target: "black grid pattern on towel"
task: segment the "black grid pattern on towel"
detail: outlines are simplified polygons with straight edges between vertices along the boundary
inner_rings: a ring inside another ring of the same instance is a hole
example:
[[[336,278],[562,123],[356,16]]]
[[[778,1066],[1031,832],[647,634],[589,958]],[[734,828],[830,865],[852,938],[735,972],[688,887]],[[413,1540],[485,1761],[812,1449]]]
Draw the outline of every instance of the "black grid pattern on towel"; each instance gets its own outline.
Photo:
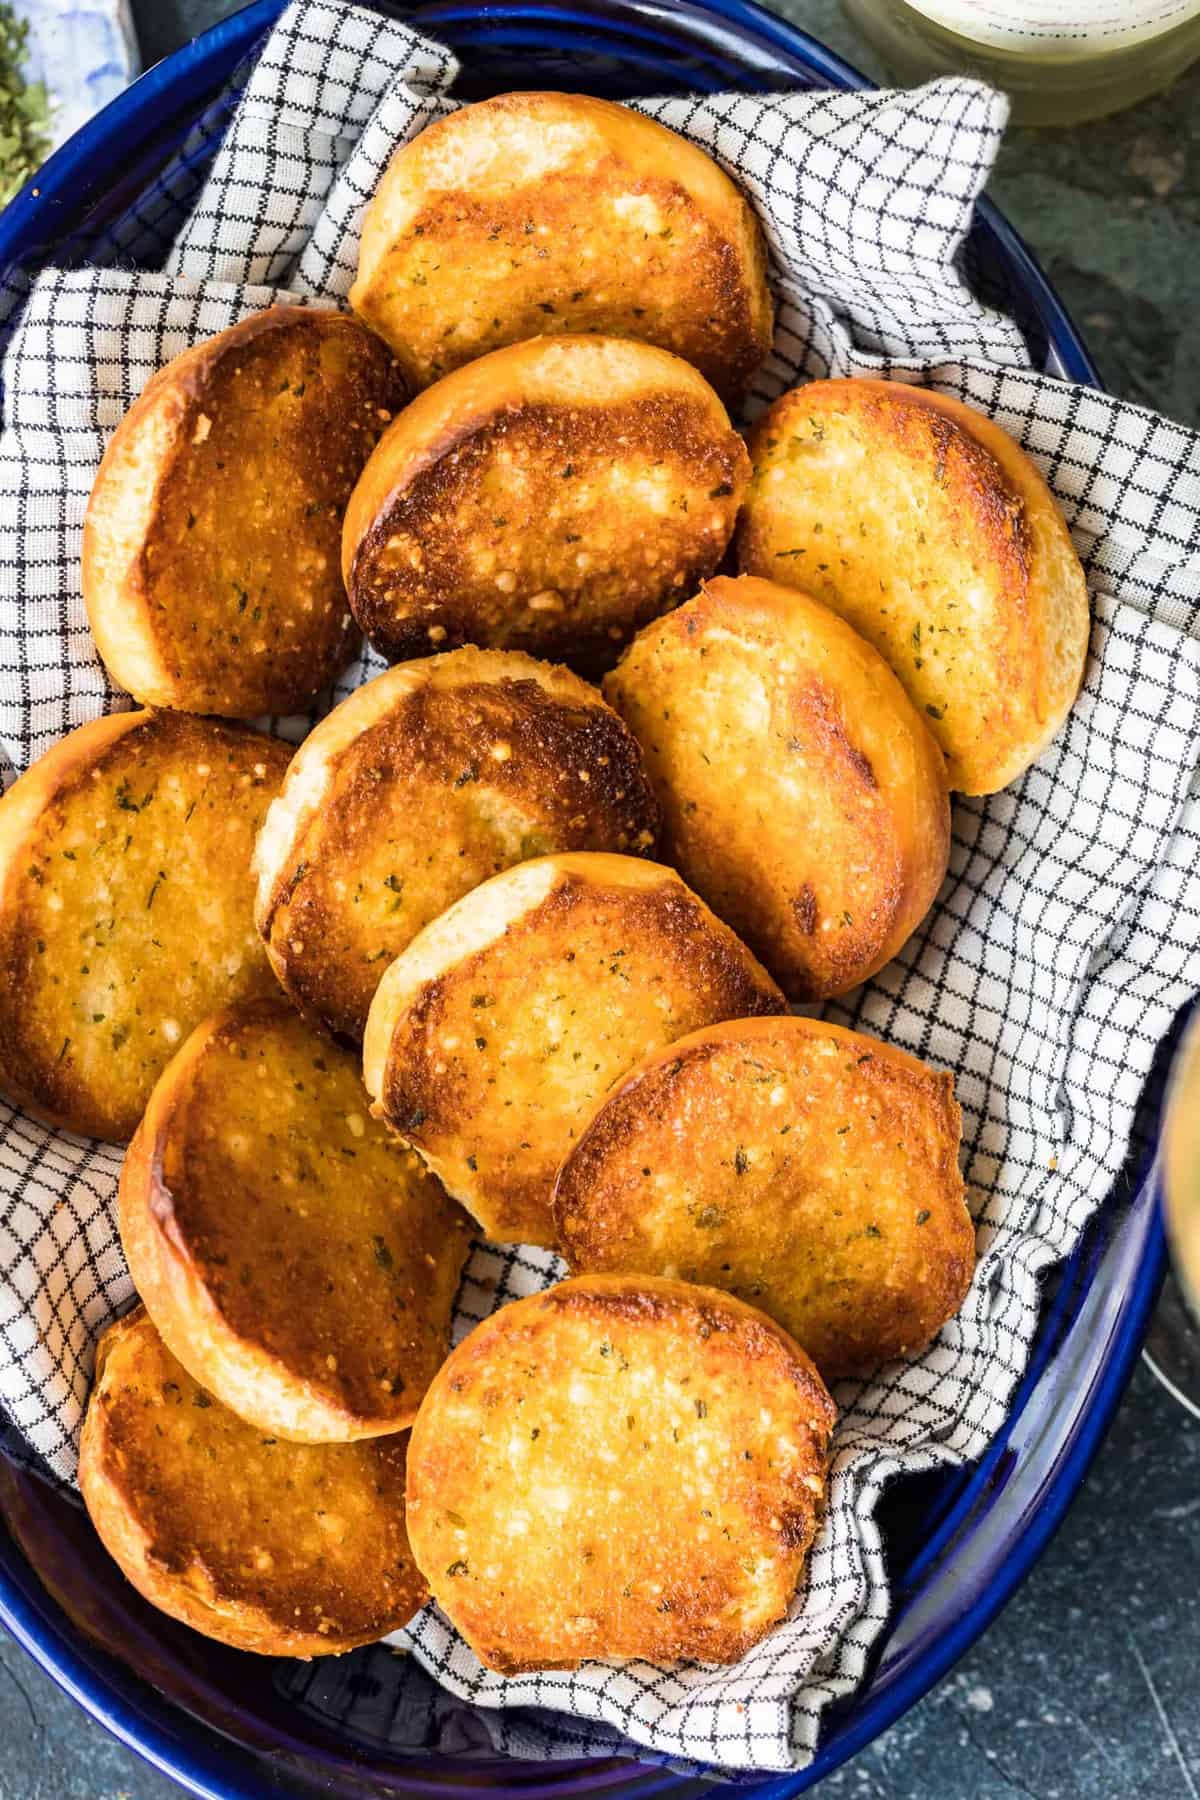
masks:
[[[932,914],[899,958],[834,1015],[954,1070],[964,1111],[966,1168],[979,1228],[979,1269],[965,1308],[925,1356],[843,1389],[828,1518],[789,1620],[732,1670],[599,1665],[505,1681],[486,1673],[434,1608],[417,1617],[408,1641],[444,1687],[483,1704],[494,1743],[523,1756],[612,1755],[618,1733],[658,1755],[732,1767],[787,1768],[810,1758],[823,1707],[859,1682],[889,1605],[874,1503],[890,1476],[976,1456],[1001,1421],[1037,1325],[1040,1277],[1067,1253],[1120,1172],[1150,1062],[1177,1009],[1200,985],[1200,802],[1194,774],[1200,749],[1200,446],[1196,437],[1142,410],[1033,372],[1016,326],[975,299],[960,273],[963,234],[998,143],[1003,103],[975,83],[952,79],[903,95],[723,95],[643,102],[645,109],[709,149],[750,193],[768,230],[780,310],[777,337],[750,410],[807,375],[882,372],[923,381],[984,408],[1028,447],[1061,499],[1089,573],[1095,623],[1085,689],[1067,727],[1020,783],[993,798],[956,802],[950,874]],[[92,261],[125,263],[175,235],[164,273],[109,267],[44,272],[14,324],[4,364],[6,407],[0,444],[0,749],[6,781],[71,727],[119,704],[88,641],[77,579],[82,508],[107,434],[156,366],[281,291],[342,300],[353,273],[363,207],[393,146],[447,107],[453,59],[401,27],[336,0],[295,0],[247,76],[231,131],[199,187],[204,134]],[[112,1220],[118,1153],[48,1131],[10,1112],[0,1114],[0,1404],[53,1471],[70,1480],[95,1333],[130,1295]],[[546,1252],[477,1246],[461,1298],[459,1332],[505,1300],[554,1280],[558,1265]],[[378,665],[365,658],[341,688]]]

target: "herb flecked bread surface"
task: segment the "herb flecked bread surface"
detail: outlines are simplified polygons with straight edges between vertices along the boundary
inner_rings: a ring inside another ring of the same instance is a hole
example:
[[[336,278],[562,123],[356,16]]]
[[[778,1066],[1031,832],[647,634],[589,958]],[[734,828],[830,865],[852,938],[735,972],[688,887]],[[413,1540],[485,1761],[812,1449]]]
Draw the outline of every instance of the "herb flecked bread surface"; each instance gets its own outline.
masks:
[[[298,1445],[243,1422],[190,1377],[140,1308],[109,1328],[98,1348],[96,1376],[83,1431],[79,1480],[85,1504],[102,1542],[129,1580],[150,1603],[210,1637],[236,1648],[273,1656],[309,1657],[337,1653],[371,1641],[406,1624],[428,1597],[406,1536],[404,1495],[408,1433],[349,1444]]]
[[[69,734],[17,780],[0,804],[0,1088],[39,1117],[82,1134],[123,1142],[133,1134],[157,1077],[196,1023],[225,1002],[274,993],[275,981],[253,922],[253,884],[250,863],[255,837],[288,764],[289,746],[257,732],[183,714],[143,712],[109,715]]]
[[[83,531],[83,594],[97,648],[113,679],[144,703],[240,718],[305,711],[356,651],[358,641],[340,575],[339,542],[345,503],[377,438],[407,397],[407,386],[382,342],[345,313],[276,305],[185,351],[153,376],[110,440],[90,497]]]
[[[834,612],[800,592],[752,577],[718,578],[708,583],[696,598],[641,632],[604,688],[641,743],[663,814],[663,849],[692,887],[741,934],[794,1000],[813,1000],[853,988],[894,957],[928,912],[946,872],[950,843],[950,811],[942,753],[884,659]]]
[[[408,1465],[408,1519],[413,1551],[438,1603],[486,1665],[508,1675],[543,1668],[573,1668],[589,1657],[730,1663],[744,1655],[788,1610],[823,1511],[834,1406],[805,1353],[761,1313],[715,1290],[643,1277],[587,1277],[507,1305],[476,1328],[453,1353],[426,1396],[413,1432]]]
[[[417,387],[495,348],[547,332],[586,331],[640,339],[673,351],[697,368],[728,401],[737,400],[771,346],[772,312],[762,231],[746,197],[709,156],[680,136],[629,107],[576,93],[526,92],[498,95],[440,118],[396,151],[367,210],[351,303],[392,346]]]
[[[299,748],[256,843],[257,917],[275,972],[295,1003],[344,1035],[361,1039],[372,997],[385,968],[426,924],[485,879],[520,861],[558,851],[650,852],[658,840],[658,811],[634,736],[596,690],[571,672],[516,653],[467,648],[394,668],[356,690],[324,719]]]
[[[426,390],[401,414],[378,445],[349,501],[343,538],[343,573],[355,617],[370,641],[390,658],[419,656],[464,642],[526,650],[591,672],[609,666],[638,627],[678,602],[716,569],[730,541],[749,474],[747,451],[715,392],[692,366],[663,350],[625,338],[568,335],[535,338],[480,358]]]
[[[304,1021],[281,995],[225,1009],[195,1031],[158,1081],[122,1168],[119,1211],[121,1240],[137,1290],[168,1345],[197,1380],[244,1419],[266,1431],[301,1442],[343,1441],[391,1432],[411,1424],[421,1396],[449,1349],[451,1312],[471,1236],[468,1219],[415,1157],[370,1112],[356,1055]]]
[[[660,1274],[729,1290],[773,1317],[806,1350],[826,1380],[870,1374],[895,1357],[919,1354],[962,1304],[975,1266],[975,1236],[958,1167],[960,1116],[951,1077],[884,1043],[821,1021],[789,1017],[735,1021],[694,1033],[645,1060],[602,1103],[565,1160],[556,1185],[555,1213],[560,1249],[574,1272]]]
[[[782,396],[758,422],[750,438],[754,473],[738,532],[739,567],[746,573],[796,585],[840,614],[886,658],[945,752],[951,788],[969,794],[993,793],[1017,778],[1057,734],[1078,694],[1087,653],[1090,618],[1085,576],[1060,509],[1041,475],[1018,445],[985,415],[952,398],[892,381],[844,379],[811,383]]]
[[[554,1244],[551,1196],[557,1168],[598,1100],[641,1056],[700,1026],[721,1019],[786,1010],[783,995],[747,949],[669,869],[630,857],[583,853],[543,857],[493,877],[427,927],[388,969],[372,1003],[364,1043],[365,1083],[385,1118],[423,1157],[495,1240]]]

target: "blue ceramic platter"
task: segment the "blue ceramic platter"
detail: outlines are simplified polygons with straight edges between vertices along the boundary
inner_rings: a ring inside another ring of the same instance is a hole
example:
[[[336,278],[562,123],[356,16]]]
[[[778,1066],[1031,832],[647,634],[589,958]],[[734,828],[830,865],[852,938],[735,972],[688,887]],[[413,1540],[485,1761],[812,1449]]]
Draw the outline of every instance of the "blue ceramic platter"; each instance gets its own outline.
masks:
[[[1039,1336],[1007,1423],[977,1465],[897,1483],[882,1508],[895,1609],[869,1678],[857,1695],[829,1714],[820,1754],[805,1772],[767,1779],[684,1776],[630,1756],[550,1764],[498,1756],[484,1715],[436,1689],[417,1667],[378,1648],[311,1665],[252,1658],[212,1644],[147,1607],[106,1557],[78,1503],[45,1478],[0,1431],[0,1618],[33,1657],[98,1720],[195,1794],[233,1800],[292,1794],[348,1800],[422,1794],[556,1796],[660,1793],[681,1800],[702,1788],[775,1800],[805,1792],[913,1704],[958,1658],[1010,1596],[1052,1534],[1098,1447],[1140,1346],[1165,1262],[1159,1200],[1149,1159],[1157,1124],[1151,1099],[1139,1135],[1142,1154],[1048,1291]],[[464,65],[459,91],[468,97],[528,86],[578,88],[620,99],[647,92],[866,86],[859,75],[799,30],[745,0],[713,0],[704,8],[655,0],[510,0],[474,6],[436,0],[403,10],[421,28],[451,45]],[[198,183],[231,112],[222,90],[282,9],[284,0],[258,0],[144,76],[58,151],[30,188],[0,216],[0,291],[14,292],[43,263],[93,257],[187,139],[191,176]],[[983,297],[1015,314],[1041,367],[1086,383],[1099,380],[1080,339],[1037,265],[998,212],[984,205],[969,243],[969,272]]]

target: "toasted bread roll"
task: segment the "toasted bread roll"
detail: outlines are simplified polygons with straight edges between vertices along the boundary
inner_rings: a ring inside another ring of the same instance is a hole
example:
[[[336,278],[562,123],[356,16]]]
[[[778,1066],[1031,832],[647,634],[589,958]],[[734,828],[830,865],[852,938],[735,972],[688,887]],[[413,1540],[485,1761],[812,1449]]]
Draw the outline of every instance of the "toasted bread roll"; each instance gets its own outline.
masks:
[[[223,1403],[261,1430],[301,1442],[344,1441],[410,1426],[422,1394],[449,1349],[450,1313],[470,1241],[469,1221],[417,1159],[369,1114],[357,1057],[306,1024],[280,996],[228,1008],[199,1027],[160,1077],[122,1168],[119,1209],[122,1244],[139,1294],[173,1355]]]
[[[404,1502],[406,1435],[349,1444],[303,1446],[287,1442],[244,1422],[196,1382],[173,1356],[141,1308],[111,1327],[99,1345],[95,1380],[82,1435],[79,1478],[83,1499],[102,1542],[134,1587],[156,1607],[226,1645],[263,1654],[308,1657],[344,1651],[402,1627],[428,1598],[408,1547]]]
[[[74,1131],[123,1143],[131,1136],[159,1073],[195,1024],[225,1002],[278,991],[254,924],[250,859],[256,833],[287,766],[289,747],[255,732],[179,714],[132,712],[99,719],[72,732],[26,772],[0,800],[0,1088],[37,1117]]]
[[[793,590],[745,577],[715,579],[692,601],[644,631],[606,682],[606,692],[641,742],[663,812],[665,851],[687,880],[742,936],[795,1000],[845,992],[893,957],[927,913],[946,871],[951,823],[942,755],[895,677],[873,648],[827,608]]]
[[[494,1240],[554,1243],[551,1197],[555,1174],[579,1127],[609,1087],[642,1056],[705,1023],[785,1009],[783,996],[748,951],[670,869],[624,856],[573,854],[540,858],[491,878],[424,929],[385,973],[371,1007],[364,1042],[364,1079],[382,1114],[420,1153]]]
[[[590,669],[609,665],[636,628],[684,598],[719,563],[732,533],[749,472],[748,454],[717,396],[695,369],[662,350],[627,340],[571,336],[537,339],[498,351],[436,384],[404,411],[377,446],[349,502],[343,536],[343,573],[355,617],[374,645],[391,658],[412,657],[463,641],[528,651]]]
[[[953,398],[894,382],[852,379],[816,382],[786,394],[761,418],[750,440],[755,474],[738,536],[742,571],[799,586],[841,614],[883,654],[932,728],[946,756],[951,787],[971,795],[996,791],[1017,777],[1054,738],[1072,705],[1082,680],[1089,635],[1089,608],[1083,572],[1058,505],[1031,460],[997,425]]]
[[[458,1346],[429,1389],[413,1431],[408,1466],[408,1518],[413,1551],[436,1599],[485,1665],[506,1674],[574,1666],[591,1657],[734,1663],[786,1613],[821,1516],[834,1406],[805,1353],[758,1311],[714,1290],[650,1277],[598,1277],[569,1281],[499,1309]]]
[[[359,1038],[382,970],[424,925],[480,882],[518,861],[563,849],[644,852],[655,845],[659,817],[636,741],[597,691],[572,674],[517,653],[464,649],[391,670],[355,691],[301,745],[257,843],[257,920],[279,979],[298,1004],[347,1036]]]
[[[647,1058],[600,1106],[567,1157],[557,1180],[555,1210],[560,1246],[574,1272],[659,1274],[718,1286],[763,1309],[804,1347],[826,1380],[868,1373],[895,1357],[919,1353],[963,1302],[974,1267],[974,1234],[957,1165],[961,1118],[951,1079],[895,1048],[828,1023],[791,1017],[740,1021],[706,1028]]]
[[[407,392],[387,348],[349,316],[316,309],[276,305],[191,348],[154,375],[109,442],[84,518],[83,594],[98,651],[114,679],[144,703],[241,718],[306,710],[358,647],[339,569],[340,524],[348,496],[377,438]]]
[[[701,370],[727,399],[739,396],[771,345],[772,313],[761,230],[749,203],[709,156],[673,132],[624,106],[576,94],[526,92],[497,96],[440,119],[396,152],[366,213],[352,304],[395,350],[408,376],[420,386],[492,349],[550,331],[590,331],[632,337],[670,349]]]

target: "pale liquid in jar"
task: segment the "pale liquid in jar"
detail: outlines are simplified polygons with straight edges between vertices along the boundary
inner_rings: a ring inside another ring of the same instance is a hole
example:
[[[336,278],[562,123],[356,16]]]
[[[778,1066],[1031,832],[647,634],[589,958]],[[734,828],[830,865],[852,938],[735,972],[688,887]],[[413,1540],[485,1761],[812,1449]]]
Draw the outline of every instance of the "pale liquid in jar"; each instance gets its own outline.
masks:
[[[974,74],[1009,94],[1015,123],[1070,124],[1119,110],[1162,90],[1200,55],[1200,0],[842,0],[849,19],[885,60],[893,76],[910,85],[940,74]]]

